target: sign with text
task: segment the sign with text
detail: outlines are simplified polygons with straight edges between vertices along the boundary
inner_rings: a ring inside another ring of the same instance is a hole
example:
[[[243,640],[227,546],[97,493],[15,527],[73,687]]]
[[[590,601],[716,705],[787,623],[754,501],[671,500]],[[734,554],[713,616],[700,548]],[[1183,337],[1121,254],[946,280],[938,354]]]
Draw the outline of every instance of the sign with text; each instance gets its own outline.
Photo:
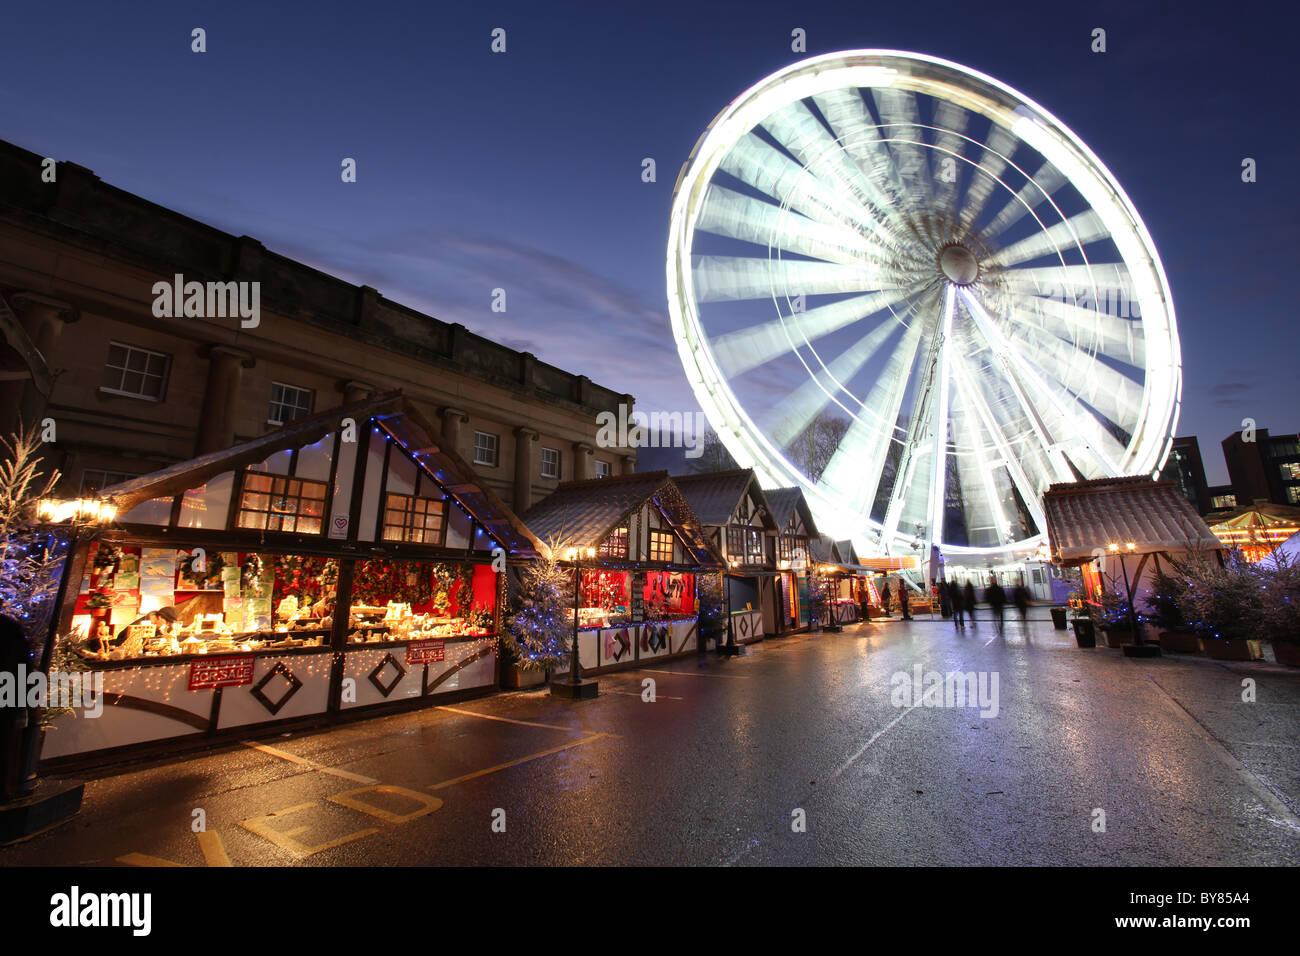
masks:
[[[407,646],[406,660],[408,664],[424,664],[445,661],[445,641],[440,639],[411,641]]]
[[[190,691],[228,686],[238,686],[252,683],[255,659],[253,655],[242,656],[192,662],[188,686]]]

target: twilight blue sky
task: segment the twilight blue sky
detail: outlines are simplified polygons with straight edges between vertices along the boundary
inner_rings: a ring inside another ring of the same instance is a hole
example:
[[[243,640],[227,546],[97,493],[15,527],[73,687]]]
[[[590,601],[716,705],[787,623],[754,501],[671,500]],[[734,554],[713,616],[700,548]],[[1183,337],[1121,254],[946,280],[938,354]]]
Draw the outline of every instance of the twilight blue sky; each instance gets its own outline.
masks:
[[[681,163],[715,113],[759,78],[806,55],[861,46],[913,50],[951,59],[992,75],[1040,102],[1086,141],[1123,184],[1151,231],[1170,277],[1182,340],[1185,384],[1179,434],[1198,434],[1211,484],[1228,480],[1217,444],[1247,416],[1276,433],[1297,430],[1295,305],[1285,283],[1299,262],[1293,33],[1261,8],[1204,15],[1187,3],[818,2],[514,4],[173,2],[23,4],[6,11],[6,51],[0,59],[0,137],[38,153],[82,164],[110,183],[320,268],[634,395],[643,409],[695,409],[667,329],[663,264],[672,187]],[[1242,184],[1239,165],[1246,155],[1258,160],[1258,183]],[[1090,53],[1090,33],[1098,25],[1108,31],[1108,53]],[[358,183],[340,183],[341,158],[357,158]],[[507,288],[508,313],[490,312],[491,288]],[[208,53],[190,52],[190,29],[206,28]],[[508,52],[490,53],[492,28],[507,29]],[[641,182],[641,158],[656,158],[658,183]],[[807,54],[790,52],[790,31],[807,30]]]

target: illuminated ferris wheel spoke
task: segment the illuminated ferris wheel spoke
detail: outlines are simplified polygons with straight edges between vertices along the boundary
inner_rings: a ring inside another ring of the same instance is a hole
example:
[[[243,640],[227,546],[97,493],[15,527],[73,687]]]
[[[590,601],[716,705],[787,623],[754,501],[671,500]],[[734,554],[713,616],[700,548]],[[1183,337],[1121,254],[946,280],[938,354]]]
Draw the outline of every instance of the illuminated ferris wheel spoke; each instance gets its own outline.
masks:
[[[773,428],[772,433],[778,445],[783,447],[800,434],[816,416],[834,400],[836,395],[842,391],[842,383],[852,378],[878,351],[897,330],[900,324],[896,321],[886,321],[862,337],[827,366],[820,369],[797,388],[781,406],[783,416]],[[854,409],[845,408],[851,415],[859,403],[856,398],[851,398]]]
[[[764,299],[774,296],[791,299],[804,295],[871,292],[883,289],[881,273],[869,264],[852,265],[796,260],[719,256],[703,256],[696,259],[693,270],[699,301],[712,302]]]
[[[898,305],[908,297],[905,291],[856,295],[802,312],[793,312],[757,325],[723,334],[709,341],[709,345],[721,368],[727,376],[733,378],[789,353],[793,334],[806,344]]]
[[[964,402],[972,409],[983,428],[983,435],[988,438],[999,457],[1001,465],[1006,468],[1010,478],[1030,512],[1040,531],[1046,527],[1044,514],[1038,494],[1039,483],[1031,480],[1026,471],[1027,461],[1020,455],[1014,452],[1007,438],[1004,428],[1000,426],[986,398],[973,383],[975,373],[970,369],[968,359],[960,357],[953,364],[954,380],[961,392]]]
[[[669,313],[684,368],[704,411],[737,461],[754,467],[765,487],[800,485],[825,531],[894,554],[933,542],[948,554],[1006,558],[1042,542],[1041,496],[1049,484],[1083,475],[1150,474],[1160,466],[1177,420],[1181,375],[1171,295],[1152,240],[1123,190],[1088,147],[1042,107],[988,76],[933,57],[889,51],[854,51],[811,58],[763,79],[724,109],[697,144],[675,190],[669,238]],[[795,440],[811,434],[842,434],[828,461],[796,464]],[[755,255],[718,255],[727,242],[749,244]],[[746,405],[731,384],[743,375]]]
[[[1063,249],[1083,246],[1109,237],[1109,230],[1099,216],[1091,210],[1086,210],[1022,240],[1004,248],[988,258],[990,265],[1010,266],[1037,259],[1049,255],[1058,254]]]
[[[1011,154],[1016,149],[1017,141],[1011,132],[996,124],[991,130],[976,170],[971,180],[960,216],[963,226],[968,230],[973,228],[1005,170]]]
[[[900,179],[905,189],[904,198],[911,206],[914,212],[929,209],[933,202],[928,162],[921,147],[917,145],[921,138],[918,109],[914,93],[891,86],[873,90],[873,94],[883,125],[883,138],[887,141]]]
[[[935,126],[935,148],[931,156],[931,178],[935,185],[935,206],[951,219],[956,219],[959,182],[959,159],[968,141],[964,135],[969,121],[969,111],[946,101],[940,101],[936,107]]]
[[[869,514],[873,506],[908,385],[908,372],[915,362],[922,335],[922,324],[913,321],[891,355],[864,402],[865,408],[872,411],[874,420],[870,421],[861,413],[854,418],[843,440],[832,456],[822,476],[821,483],[854,503],[857,511]]]
[[[714,184],[709,190],[697,228],[703,231],[766,247],[779,236],[787,251],[813,258],[848,264],[858,263],[865,257],[875,257],[878,248],[862,236],[840,227],[829,227],[806,217]]]
[[[1013,198],[1008,201],[1002,209],[982,232],[983,236],[989,239],[995,238],[1041,204],[1067,182],[1066,177],[1050,163],[1044,162],[1030,180],[1023,185]]]
[[[1057,298],[1031,295],[1017,292],[1008,296],[1012,307],[1009,316],[1015,321],[1030,324],[1063,340],[1082,345],[1088,344],[1108,357],[1138,369],[1145,365],[1145,351],[1140,323],[1109,315],[1103,312],[1084,308]]]

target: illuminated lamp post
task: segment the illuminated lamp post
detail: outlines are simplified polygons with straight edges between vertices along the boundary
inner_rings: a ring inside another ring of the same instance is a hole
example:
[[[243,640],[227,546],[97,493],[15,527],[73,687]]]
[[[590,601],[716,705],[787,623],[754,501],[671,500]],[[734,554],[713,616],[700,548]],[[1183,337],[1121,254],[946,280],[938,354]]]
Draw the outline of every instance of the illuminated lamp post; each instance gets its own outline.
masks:
[[[1121,568],[1125,583],[1128,602],[1128,615],[1134,640],[1134,644],[1124,646],[1123,651],[1125,656],[1142,658],[1160,656],[1160,648],[1156,645],[1146,643],[1137,622],[1134,601],[1133,587],[1128,575],[1124,557],[1135,552],[1137,544],[1127,541],[1122,552],[1119,544],[1113,542],[1108,545],[1108,550],[1119,557]]]
[[[584,549],[570,547],[564,551],[565,560],[574,567],[573,635],[571,659],[568,680],[552,681],[550,687],[552,696],[575,700],[593,699],[598,696],[598,682],[594,680],[583,680],[580,675],[579,642],[579,621],[581,570],[583,558],[592,559],[595,555],[595,548],[588,547]]]

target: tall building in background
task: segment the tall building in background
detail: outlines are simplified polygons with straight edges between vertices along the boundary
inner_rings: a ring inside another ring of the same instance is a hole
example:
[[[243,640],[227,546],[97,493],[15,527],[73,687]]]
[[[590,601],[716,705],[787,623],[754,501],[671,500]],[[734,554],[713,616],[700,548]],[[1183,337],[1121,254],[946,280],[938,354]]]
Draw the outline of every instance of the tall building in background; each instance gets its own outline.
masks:
[[[1222,441],[1222,446],[1237,505],[1241,507],[1261,500],[1286,505],[1300,505],[1300,437],[1294,434],[1270,436],[1268,429],[1255,429],[1254,441],[1245,441],[1241,432],[1234,432]]]
[[[1172,481],[1181,493],[1197,510],[1202,517],[1212,509],[1211,500],[1198,440],[1195,436],[1175,437],[1165,466],[1160,473],[1160,479]]]

